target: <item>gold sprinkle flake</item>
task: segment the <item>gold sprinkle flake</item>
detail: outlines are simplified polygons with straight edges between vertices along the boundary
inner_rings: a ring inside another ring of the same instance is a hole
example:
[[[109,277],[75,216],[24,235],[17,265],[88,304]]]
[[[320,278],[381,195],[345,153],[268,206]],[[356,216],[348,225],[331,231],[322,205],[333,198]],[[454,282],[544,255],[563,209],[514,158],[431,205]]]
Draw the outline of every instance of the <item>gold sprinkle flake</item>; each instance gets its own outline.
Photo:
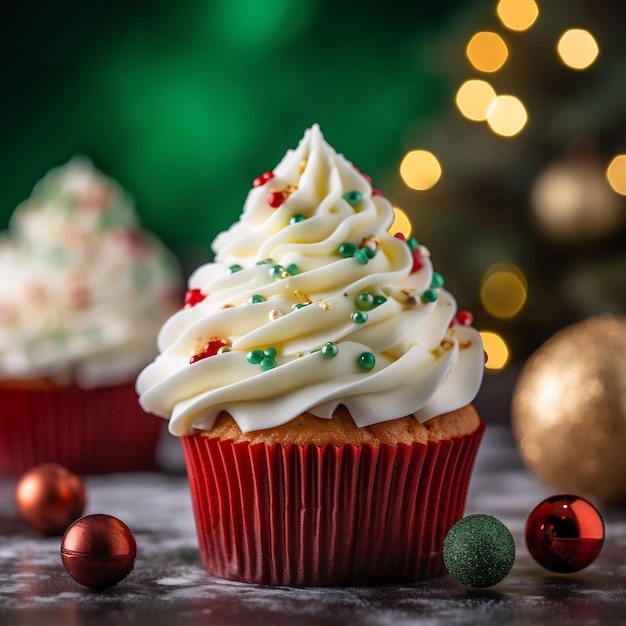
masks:
[[[332,307],[328,303],[322,300],[323,301],[318,302],[318,305],[325,311],[329,310]]]
[[[313,302],[306,294],[301,292],[298,290],[294,290],[294,296],[299,299],[306,301],[308,304],[312,304]]]
[[[302,175],[307,166],[308,161],[307,159],[303,159],[300,164],[300,166],[299,170],[301,175]]]
[[[454,345],[454,343],[453,342],[449,340],[444,338],[441,343],[440,345],[441,347],[444,351],[448,351],[452,349]]]
[[[472,342],[471,340],[467,340],[469,341],[459,343],[459,349],[462,350],[468,349],[472,344]]]

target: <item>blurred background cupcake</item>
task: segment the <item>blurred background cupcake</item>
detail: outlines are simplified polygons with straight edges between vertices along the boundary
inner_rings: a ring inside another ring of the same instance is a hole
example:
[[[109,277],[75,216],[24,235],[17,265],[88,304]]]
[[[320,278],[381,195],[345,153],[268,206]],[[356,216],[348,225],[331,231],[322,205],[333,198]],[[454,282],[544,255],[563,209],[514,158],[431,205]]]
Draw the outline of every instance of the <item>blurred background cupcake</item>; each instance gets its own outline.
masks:
[[[158,421],[145,415],[138,406],[133,382],[140,369],[153,358],[156,350],[156,335],[164,319],[177,308],[179,300],[180,274],[175,257],[155,238],[141,229],[131,200],[117,184],[103,175],[86,158],[75,158],[63,166],[52,170],[36,185],[30,197],[16,208],[6,231],[0,235],[0,473],[17,474],[40,462],[56,461],[79,473],[143,470],[155,468],[155,453],[161,430]]]

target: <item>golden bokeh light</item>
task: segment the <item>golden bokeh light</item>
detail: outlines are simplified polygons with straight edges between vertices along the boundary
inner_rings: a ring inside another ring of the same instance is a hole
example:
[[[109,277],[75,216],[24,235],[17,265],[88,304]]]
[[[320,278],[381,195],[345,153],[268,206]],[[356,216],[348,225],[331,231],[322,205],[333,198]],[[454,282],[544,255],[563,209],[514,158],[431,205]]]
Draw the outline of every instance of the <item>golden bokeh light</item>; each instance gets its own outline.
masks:
[[[480,71],[491,73],[496,71],[502,67],[508,57],[508,49],[504,41],[498,34],[492,32],[484,31],[475,34],[467,45],[466,52],[468,58],[473,67]]]
[[[456,95],[456,104],[463,116],[473,121],[484,121],[487,117],[490,106],[493,101],[496,97],[496,93],[489,83],[485,81],[473,79],[465,82],[459,89]]]
[[[487,360],[484,367],[493,370],[502,370],[508,363],[510,355],[509,349],[504,339],[497,333],[490,331],[480,331],[480,335],[483,343],[483,347],[487,355]]]
[[[420,191],[427,190],[431,188],[437,183],[441,176],[442,170],[438,160],[431,152],[424,150],[414,150],[407,153],[402,160],[400,167],[400,174],[404,182],[409,188]]]
[[[626,154],[621,154],[614,157],[614,158],[609,165],[606,172],[607,179],[612,189],[619,194],[626,195]]]
[[[570,29],[561,36],[557,45],[557,51],[564,64],[570,68],[580,70],[588,68],[597,58],[599,51],[598,46],[592,34],[584,29]]]
[[[500,95],[491,101],[487,117],[487,121],[493,132],[499,135],[507,137],[514,136],[522,130],[526,124],[528,117],[526,110],[523,104],[517,97],[510,95]]]
[[[400,233],[406,238],[409,238],[412,230],[412,225],[408,217],[404,211],[398,207],[393,208],[395,217],[394,221],[389,231],[393,235]]]
[[[526,30],[532,26],[538,17],[539,11],[537,4],[532,0],[500,0],[496,8],[497,14],[504,26],[515,31],[522,31]]]
[[[498,263],[488,269],[483,279],[480,294],[481,301],[486,311],[493,316],[502,319],[513,318],[523,307],[527,298],[527,281],[522,271],[516,265],[505,263]]]

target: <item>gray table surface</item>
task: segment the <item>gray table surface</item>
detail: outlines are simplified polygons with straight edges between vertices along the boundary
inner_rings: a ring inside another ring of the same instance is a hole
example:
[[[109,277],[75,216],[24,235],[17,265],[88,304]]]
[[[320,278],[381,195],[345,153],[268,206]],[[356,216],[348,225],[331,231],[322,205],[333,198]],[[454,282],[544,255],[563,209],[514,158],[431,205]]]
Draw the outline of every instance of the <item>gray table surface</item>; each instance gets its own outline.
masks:
[[[177,443],[168,441],[163,459],[169,471],[139,474],[125,474],[85,478],[89,499],[86,513],[106,513],[120,518],[134,531],[139,549],[134,571],[115,587],[95,592],[78,584],[65,572],[59,555],[60,538],[42,538],[18,521],[13,502],[15,480],[0,478],[0,624],[33,626],[130,625],[160,626],[165,624],[250,626],[270,624],[317,625],[408,625],[451,626],[459,624],[533,624],[601,625],[626,624],[626,510],[601,509],[607,528],[604,549],[592,566],[573,575],[556,575],[540,568],[527,553],[523,536],[527,516],[537,503],[555,492],[537,482],[521,464],[508,429],[504,426],[489,426],[479,453],[465,513],[486,513],[496,516],[509,527],[516,541],[517,557],[511,574],[496,586],[482,590],[466,588],[447,576],[420,583],[376,588],[288,588],[255,586],[221,580],[206,574],[200,563],[186,477],[181,471]]]

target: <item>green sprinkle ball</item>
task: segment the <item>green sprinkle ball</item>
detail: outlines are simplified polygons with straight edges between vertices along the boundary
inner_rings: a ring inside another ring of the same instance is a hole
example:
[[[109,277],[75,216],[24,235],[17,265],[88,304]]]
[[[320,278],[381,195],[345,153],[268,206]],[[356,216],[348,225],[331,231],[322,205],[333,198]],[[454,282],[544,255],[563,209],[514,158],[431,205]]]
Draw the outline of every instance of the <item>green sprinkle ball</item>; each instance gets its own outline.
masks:
[[[261,265],[274,264],[274,262],[272,259],[268,258],[255,262],[257,266]]]
[[[277,365],[275,358],[277,354],[277,350],[273,347],[270,347],[265,350],[256,349],[248,352],[246,356],[248,363],[260,366],[263,371],[267,371],[276,367]]]
[[[406,243],[411,250],[413,250],[417,248],[419,244],[417,240],[412,237],[408,239],[407,238]]]
[[[383,304],[387,301],[387,298],[381,295],[374,295],[368,292],[362,292],[355,298],[355,302],[358,308],[363,311],[369,311]]]
[[[334,343],[328,341],[321,349],[321,353],[324,357],[329,358],[333,358],[338,355],[339,350],[338,346]]]
[[[358,324],[362,324],[368,321],[368,316],[367,312],[363,311],[358,311],[353,313],[352,313],[351,317],[352,321]]]
[[[265,357],[265,353],[261,350],[253,350],[248,352],[246,356],[248,362],[252,364],[260,364]]]
[[[269,273],[269,275],[271,279],[277,280],[281,278],[286,270],[283,266],[279,265],[274,265],[270,268]]]
[[[286,269],[287,272],[292,276],[294,276],[300,273],[300,271],[299,267],[295,264],[290,264]]]
[[[256,294],[249,298],[248,303],[253,304],[260,303],[265,301],[265,299],[262,295]]]
[[[422,293],[421,298],[422,302],[427,303],[432,303],[437,301],[438,297],[438,293],[433,289],[428,289]]]
[[[367,292],[362,292],[357,296],[356,300],[356,304],[358,308],[365,311],[369,311],[375,307],[375,298],[371,293]]]
[[[362,198],[362,194],[359,191],[353,190],[344,194],[343,198],[354,208],[360,203]]]
[[[272,369],[276,367],[276,362],[274,358],[267,356],[265,356],[260,363],[261,368],[263,371],[267,371]]]
[[[439,273],[434,271],[430,287],[433,288],[441,288],[444,286],[445,282],[443,276]]]
[[[296,214],[291,217],[289,221],[290,224],[295,224],[303,221],[307,218],[305,216],[300,214]]]
[[[353,257],[355,253],[357,248],[355,244],[351,242],[344,242],[339,246],[338,251],[341,256],[345,258],[349,258]]]
[[[492,516],[484,514],[474,514],[462,518],[448,531],[443,544],[443,561],[450,575],[463,585],[479,588],[490,587],[502,581],[511,571],[515,558],[515,544],[511,532],[501,521]]]
[[[362,264],[367,264],[372,256],[369,255],[373,252],[369,248],[365,247],[364,248],[360,248],[355,252],[354,257]]]
[[[228,272],[231,274],[241,271],[244,269],[241,265],[237,264],[233,264],[228,268]]]
[[[358,358],[358,364],[363,370],[369,371],[373,369],[376,362],[375,355],[369,352],[365,352],[360,354]]]

